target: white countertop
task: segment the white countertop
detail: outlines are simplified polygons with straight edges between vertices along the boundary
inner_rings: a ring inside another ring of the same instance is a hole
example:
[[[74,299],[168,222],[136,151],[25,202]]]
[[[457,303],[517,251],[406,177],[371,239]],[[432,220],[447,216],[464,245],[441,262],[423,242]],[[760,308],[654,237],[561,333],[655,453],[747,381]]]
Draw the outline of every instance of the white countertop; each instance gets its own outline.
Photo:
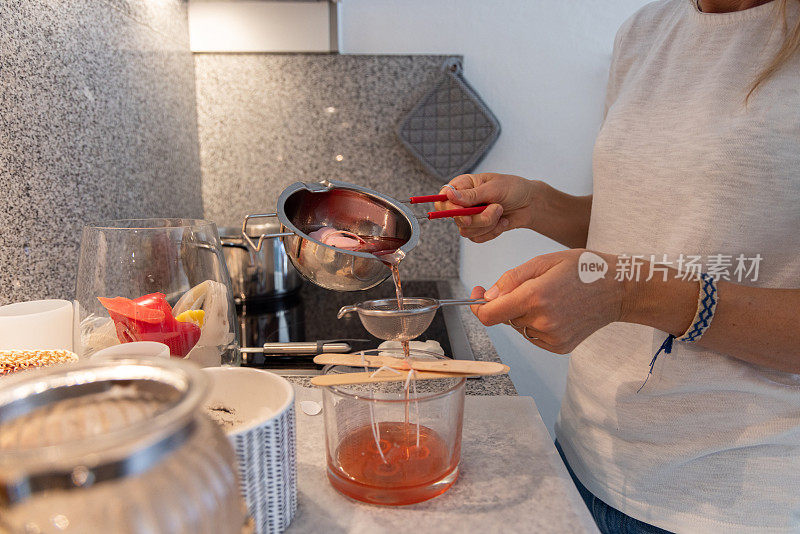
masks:
[[[467,396],[466,400],[459,479],[446,493],[431,500],[410,506],[388,507],[360,503],[338,493],[327,481],[323,415],[309,416],[297,407],[298,510],[287,533],[324,532],[328,534],[398,532],[417,534],[432,532],[599,532],[559,457],[532,399],[524,396]],[[298,402],[305,400],[321,401],[321,391],[295,386]]]

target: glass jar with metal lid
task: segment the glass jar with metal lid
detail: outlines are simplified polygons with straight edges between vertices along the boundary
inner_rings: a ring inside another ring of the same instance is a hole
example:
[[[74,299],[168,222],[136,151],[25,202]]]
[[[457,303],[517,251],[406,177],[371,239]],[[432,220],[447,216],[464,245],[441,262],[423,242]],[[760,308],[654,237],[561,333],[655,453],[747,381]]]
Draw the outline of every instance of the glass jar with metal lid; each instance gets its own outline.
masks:
[[[201,410],[208,386],[206,377],[192,364],[171,360],[117,358],[66,365],[0,378],[0,532],[26,533],[63,532],[101,532],[240,533],[245,515],[236,474],[234,453],[222,431]]]

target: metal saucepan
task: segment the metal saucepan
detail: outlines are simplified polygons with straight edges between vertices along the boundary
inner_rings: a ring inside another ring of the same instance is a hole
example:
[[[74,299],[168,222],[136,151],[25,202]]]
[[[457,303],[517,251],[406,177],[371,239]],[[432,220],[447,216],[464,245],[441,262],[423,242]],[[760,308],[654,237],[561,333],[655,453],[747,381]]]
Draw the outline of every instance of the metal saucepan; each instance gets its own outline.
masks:
[[[259,251],[267,239],[280,238],[289,259],[303,277],[324,288],[340,291],[364,290],[376,286],[391,276],[389,265],[371,253],[341,249],[324,244],[312,238],[308,234],[324,226],[345,230],[363,236],[399,238],[405,242],[392,256],[402,258],[417,245],[419,238],[419,223],[412,211],[402,203],[376,191],[353,184],[325,180],[318,183],[297,182],[286,188],[279,196],[276,213],[249,215],[244,219],[241,236],[254,251]],[[277,217],[281,225],[281,232],[262,234],[255,243],[252,239],[251,219]]]
[[[219,227],[223,255],[230,275],[235,303],[250,302],[273,297],[285,296],[299,289],[302,283],[302,277],[292,265],[279,240],[273,240],[266,243],[258,250],[251,249],[242,236],[240,227]],[[281,224],[276,220],[268,220],[262,223],[249,225],[248,230],[250,237],[257,237],[264,234],[272,234],[281,232]]]

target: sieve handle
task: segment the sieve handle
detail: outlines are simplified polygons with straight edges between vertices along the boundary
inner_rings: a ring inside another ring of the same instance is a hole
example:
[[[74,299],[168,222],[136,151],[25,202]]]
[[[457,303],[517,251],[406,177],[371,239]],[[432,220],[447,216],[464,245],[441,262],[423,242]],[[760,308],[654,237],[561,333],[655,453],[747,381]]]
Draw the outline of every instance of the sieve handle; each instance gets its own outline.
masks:
[[[337,319],[341,319],[343,317],[347,314],[358,311],[357,310],[357,306],[355,305],[349,305],[341,308],[337,314]]]
[[[480,299],[443,299],[439,300],[439,306],[462,305],[477,305],[484,304],[488,303],[488,301]]]

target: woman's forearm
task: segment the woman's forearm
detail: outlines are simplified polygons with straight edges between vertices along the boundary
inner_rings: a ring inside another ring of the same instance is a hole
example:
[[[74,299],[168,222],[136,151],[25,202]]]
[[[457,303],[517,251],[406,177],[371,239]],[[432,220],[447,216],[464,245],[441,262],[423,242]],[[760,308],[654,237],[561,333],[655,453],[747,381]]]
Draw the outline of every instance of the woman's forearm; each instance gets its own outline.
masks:
[[[586,248],[592,201],[592,196],[573,196],[560,191],[541,181],[534,181],[531,186],[535,191],[532,196],[531,209],[531,229],[556,241],[569,248]]]
[[[758,365],[786,372],[800,373],[800,289],[775,289],[755,288],[719,280],[718,284],[718,302],[712,323],[697,344],[706,348]],[[628,281],[624,292],[621,321],[648,325],[678,336],[682,335],[688,328],[696,312],[699,287],[699,282],[684,280],[675,277],[676,271],[670,271],[665,281],[660,275],[648,281]]]

